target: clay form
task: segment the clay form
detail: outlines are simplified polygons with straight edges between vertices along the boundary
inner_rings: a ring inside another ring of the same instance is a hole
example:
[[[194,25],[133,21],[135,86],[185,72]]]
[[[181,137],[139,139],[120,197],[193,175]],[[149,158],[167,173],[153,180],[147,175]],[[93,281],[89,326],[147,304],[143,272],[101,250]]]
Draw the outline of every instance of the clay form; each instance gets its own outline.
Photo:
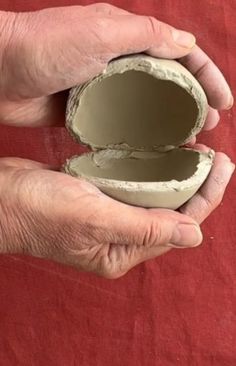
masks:
[[[68,100],[66,120],[68,128],[73,137],[92,148],[93,152],[69,159],[64,168],[67,173],[77,177],[81,177],[93,183],[106,194],[123,202],[144,207],[163,207],[175,209],[179,207],[191,197],[200,187],[208,175],[213,162],[214,152],[203,153],[193,150],[179,147],[187,142],[200,131],[204,123],[208,108],[207,100],[203,90],[192,74],[176,61],[156,59],[145,55],[137,55],[122,58],[111,62],[103,73],[86,84],[72,89]]]

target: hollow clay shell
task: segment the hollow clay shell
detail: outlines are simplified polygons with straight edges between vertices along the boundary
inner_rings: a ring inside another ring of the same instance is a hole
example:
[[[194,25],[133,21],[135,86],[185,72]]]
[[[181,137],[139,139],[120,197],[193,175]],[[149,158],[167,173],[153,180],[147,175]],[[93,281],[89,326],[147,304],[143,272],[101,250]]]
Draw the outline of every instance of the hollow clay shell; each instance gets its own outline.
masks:
[[[106,194],[116,199],[129,204],[145,207],[162,207],[176,209],[192,197],[208,176],[214,159],[214,152],[205,153],[180,147],[185,144],[200,131],[205,121],[208,110],[207,98],[201,86],[191,73],[176,61],[157,59],[144,55],[136,55],[118,59],[110,63],[104,72],[84,85],[75,87],[71,90],[67,106],[66,125],[73,138],[82,143],[90,146],[93,151],[85,155],[73,157],[67,161],[64,167],[65,172],[75,177],[83,178],[94,184]]]

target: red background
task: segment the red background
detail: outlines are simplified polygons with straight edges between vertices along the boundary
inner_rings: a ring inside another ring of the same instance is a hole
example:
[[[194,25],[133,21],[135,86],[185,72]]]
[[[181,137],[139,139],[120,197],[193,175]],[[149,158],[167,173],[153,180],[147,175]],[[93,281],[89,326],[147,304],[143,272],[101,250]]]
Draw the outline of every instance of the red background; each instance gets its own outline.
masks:
[[[175,365],[236,366],[236,180],[234,176],[221,207],[203,224],[204,245],[193,250],[173,251],[167,255],[138,266],[123,278],[113,281],[101,279],[89,274],[83,274],[57,264],[37,259],[12,256],[0,256],[0,365],[49,366],[170,366]],[[109,2],[141,14],[150,14],[171,24],[193,32],[196,36],[199,44],[203,47],[224,72],[234,92],[236,88],[236,0],[118,0]],[[0,156],[19,156],[52,163],[61,163],[80,149],[68,136],[64,128],[30,129],[9,128],[0,126]],[[225,151],[236,162],[236,127],[234,110],[223,113],[220,125],[213,131],[202,134],[200,139],[219,151]],[[0,8],[8,10],[30,10],[53,6],[94,3],[94,1],[46,0],[0,0]]]

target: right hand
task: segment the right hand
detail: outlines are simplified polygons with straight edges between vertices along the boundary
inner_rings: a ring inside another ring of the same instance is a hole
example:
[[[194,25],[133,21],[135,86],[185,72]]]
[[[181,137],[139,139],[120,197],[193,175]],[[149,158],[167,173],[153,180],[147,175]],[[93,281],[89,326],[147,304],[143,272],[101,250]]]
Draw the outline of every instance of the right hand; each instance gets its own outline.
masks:
[[[150,16],[144,16],[136,15],[108,4],[93,4],[86,6],[73,6],[45,9],[36,12],[14,13],[0,12],[0,67],[1,71],[0,82],[0,119],[2,123],[21,126],[39,126],[64,124],[65,107],[67,95],[63,91],[79,84],[86,82],[104,70],[112,59],[132,53],[144,52],[154,57],[177,59],[198,79],[207,94],[209,105],[209,113],[205,125],[205,129],[210,129],[216,126],[219,120],[219,115],[217,110],[230,108],[233,102],[233,98],[229,87],[220,71],[205,53],[196,45],[194,36],[190,33],[177,29]]]

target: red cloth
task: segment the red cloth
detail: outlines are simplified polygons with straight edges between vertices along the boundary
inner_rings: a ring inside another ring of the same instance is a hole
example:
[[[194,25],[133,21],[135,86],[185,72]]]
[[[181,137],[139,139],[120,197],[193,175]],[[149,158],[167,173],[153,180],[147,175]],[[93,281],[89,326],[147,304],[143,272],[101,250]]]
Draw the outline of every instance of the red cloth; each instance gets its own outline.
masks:
[[[37,259],[12,256],[0,256],[0,365],[5,366],[139,366],[170,366],[174,365],[189,366],[236,366],[236,358],[236,181],[234,176],[221,207],[203,224],[204,245],[194,250],[173,251],[167,255],[138,266],[123,278],[113,281],[101,279],[89,274],[84,274],[57,264]],[[150,14],[164,21],[193,32],[197,37],[199,43],[222,69],[235,92],[236,84],[236,20],[236,0],[125,0],[111,1],[111,3],[142,14]],[[0,126],[0,155],[25,157],[52,163],[60,163],[80,149],[71,140],[63,128],[26,130]],[[235,110],[223,113],[221,122],[216,130],[202,134],[201,139],[215,149],[225,151],[236,161],[236,129]],[[8,10],[29,10],[43,7],[93,3],[93,1],[45,0],[0,0],[0,8]]]

